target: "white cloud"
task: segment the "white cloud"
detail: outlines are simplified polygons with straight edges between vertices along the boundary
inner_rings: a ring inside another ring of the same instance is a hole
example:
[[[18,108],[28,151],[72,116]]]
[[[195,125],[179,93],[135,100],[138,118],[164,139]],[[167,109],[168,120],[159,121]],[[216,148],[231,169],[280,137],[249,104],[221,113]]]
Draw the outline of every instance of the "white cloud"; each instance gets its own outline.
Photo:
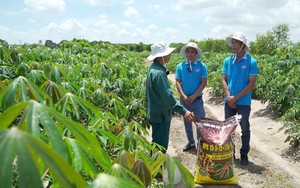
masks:
[[[291,39],[294,41],[300,41],[300,24],[299,20],[300,14],[300,0],[273,0],[271,3],[267,0],[186,0],[147,2],[148,3],[132,0],[79,0],[75,1],[57,0],[22,0],[25,12],[19,9],[22,5],[6,7],[7,3],[0,2],[0,10],[3,14],[0,15],[0,30],[1,38],[12,43],[19,43],[20,38],[25,42],[34,43],[39,41],[48,39],[57,42],[64,40],[70,40],[74,38],[81,38],[89,40],[104,40],[119,43],[137,42],[150,43],[160,40],[165,40],[169,42],[186,42],[190,39],[201,40],[205,38],[224,38],[228,35],[236,31],[240,31],[244,33],[249,40],[255,40],[256,34],[263,33],[270,30],[278,24],[285,23],[289,25]],[[31,12],[38,12],[40,16],[33,17]],[[62,14],[53,14],[49,16],[48,13],[64,13]],[[72,3],[72,6],[66,6],[66,3]]]
[[[137,36],[138,38],[138,36],[142,36],[144,39],[144,37],[149,35],[150,34],[148,29],[138,28],[136,28]]]
[[[125,37],[130,36],[130,32],[126,31],[128,30],[122,29],[121,30],[117,32],[117,36],[120,37]]]
[[[109,5],[110,6],[114,4],[114,0],[84,0],[86,1],[91,5],[104,5],[102,6]]]
[[[138,11],[134,8],[133,7],[129,7],[125,10],[124,15],[127,16],[137,16],[138,15]]]
[[[183,10],[200,9],[204,9],[208,7],[219,6],[220,1],[213,2],[215,1],[211,0],[188,0],[190,1],[183,0],[179,0],[179,2],[176,7],[177,10]]]
[[[160,4],[153,4],[155,5],[150,5],[149,8],[150,10],[155,11],[160,11],[161,9],[161,8]]]
[[[55,31],[73,32],[76,32],[80,30],[85,27],[80,23],[80,22],[74,19],[69,19],[71,20],[67,20],[60,24],[52,23],[50,23],[47,27],[43,28],[43,30],[52,32]]]
[[[36,22],[36,20],[35,19],[31,19],[31,18],[27,20],[28,23],[32,23],[31,24]]]
[[[130,4],[134,4],[135,1],[133,0],[128,0],[124,2],[124,4],[129,5]]]
[[[2,26],[0,24],[0,33],[3,35],[7,35],[9,33],[10,29],[8,27]]]
[[[147,6],[147,10],[153,14],[153,16],[162,16],[166,15],[166,8],[162,8],[160,4],[151,4]]]
[[[14,41],[12,42],[16,44],[33,43],[38,43],[38,41],[36,38],[39,34],[38,32],[32,31],[26,32],[11,30],[10,28],[6,27],[0,25],[0,27],[1,39],[5,39],[6,41],[10,43],[9,41]]]
[[[227,35],[233,32],[238,31],[244,32],[251,40],[255,40],[256,34],[259,33],[264,33],[270,30],[278,24],[285,23],[291,26],[296,25],[300,26],[299,20],[300,14],[299,7],[300,9],[300,2],[296,0],[283,1],[281,0],[275,0],[271,2],[267,0],[243,0],[245,1],[237,0],[189,0],[191,1],[180,0],[176,8],[182,11],[199,11],[203,16],[203,21],[207,24],[214,28],[211,33],[212,37],[218,36],[223,33]]]
[[[41,40],[52,40],[56,42],[60,42],[62,40],[71,40],[74,38],[84,38],[86,39],[85,31],[85,27],[82,23],[75,19],[69,19],[59,24],[55,23],[51,23],[46,26],[46,27],[39,29],[41,30],[32,31],[37,34],[36,35],[34,41]]]
[[[149,31],[146,29],[138,28],[134,28],[131,30],[121,29],[117,32],[116,37],[117,37],[114,42],[118,42],[116,41],[122,42],[126,41],[126,38],[129,38],[134,39],[130,42],[141,42],[140,38],[144,38],[149,36]]]
[[[179,25],[179,26],[185,28],[189,26],[189,24],[187,23],[182,23],[180,24]]]
[[[125,21],[126,22],[121,22],[121,26],[127,29],[134,28],[135,26],[136,25],[129,23],[131,22],[127,22]]]
[[[174,34],[178,32],[178,30],[171,28],[166,28],[164,29],[167,33],[172,34]]]
[[[159,28],[154,24],[150,24],[148,27],[149,30],[157,30]]]
[[[50,13],[63,12],[65,9],[65,4],[64,0],[28,0],[24,0],[25,7],[24,9],[25,11],[34,12],[45,12]]]

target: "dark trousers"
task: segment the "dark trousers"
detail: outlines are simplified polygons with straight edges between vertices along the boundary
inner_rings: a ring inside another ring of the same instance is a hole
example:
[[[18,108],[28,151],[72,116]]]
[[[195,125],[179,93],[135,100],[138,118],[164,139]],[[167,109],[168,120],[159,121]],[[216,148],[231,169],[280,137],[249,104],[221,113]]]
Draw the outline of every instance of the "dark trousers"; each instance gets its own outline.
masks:
[[[171,122],[166,120],[164,116],[163,115],[162,120],[160,123],[152,123],[151,121],[152,127],[152,142],[155,143],[156,143],[164,147],[166,149],[161,152],[166,153],[168,148],[169,138],[170,128],[170,124]]]
[[[242,115],[241,122],[240,120],[241,132],[242,133],[241,135],[242,145],[240,149],[240,154],[248,154],[248,153],[250,149],[250,127],[249,118],[251,109],[250,105],[237,105],[237,108],[230,108],[226,102],[225,107],[225,119],[237,114]]]

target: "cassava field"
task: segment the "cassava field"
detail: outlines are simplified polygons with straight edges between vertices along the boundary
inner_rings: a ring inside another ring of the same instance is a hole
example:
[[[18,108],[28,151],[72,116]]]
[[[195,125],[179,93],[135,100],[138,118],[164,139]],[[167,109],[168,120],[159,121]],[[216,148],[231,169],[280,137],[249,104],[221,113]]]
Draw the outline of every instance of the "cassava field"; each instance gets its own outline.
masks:
[[[1,187],[7,188],[12,187],[127,187],[162,187],[163,183],[156,181],[157,174],[161,174],[163,165],[168,171],[171,183],[174,178],[174,170],[176,166],[181,175],[182,183],[186,187],[195,187],[193,173],[186,165],[170,154],[164,154],[158,151],[156,146],[152,144],[147,140],[149,124],[145,117],[145,79],[147,67],[144,62],[144,57],[132,52],[122,50],[116,45],[106,42],[90,42],[86,40],[75,39],[71,41],[64,41],[54,47],[38,44],[11,45],[0,41],[0,177]],[[300,102],[300,51],[297,46],[279,47],[272,55],[255,55],[259,62],[260,72],[254,94],[255,98],[267,103],[272,113],[276,114],[282,123],[282,130],[285,134],[287,142],[296,149],[299,144],[300,136],[299,120]],[[223,59],[229,53],[204,53],[202,59],[207,65],[209,73],[209,88],[213,97],[220,98],[222,94],[220,79],[220,69]],[[174,71],[174,64],[178,63],[180,56],[175,53],[169,66],[170,70]]]

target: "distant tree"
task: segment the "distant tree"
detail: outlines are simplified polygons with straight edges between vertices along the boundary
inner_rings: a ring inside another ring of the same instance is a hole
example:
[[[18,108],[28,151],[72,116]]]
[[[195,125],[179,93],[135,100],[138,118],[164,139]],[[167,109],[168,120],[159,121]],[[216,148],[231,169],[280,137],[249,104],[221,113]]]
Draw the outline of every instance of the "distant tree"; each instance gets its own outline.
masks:
[[[116,48],[120,51],[127,51],[128,49],[126,45],[122,44],[116,44]]]
[[[135,46],[133,44],[129,44],[128,47],[129,51],[135,51]]]
[[[185,44],[183,43],[171,43],[169,46],[176,49],[173,51],[176,53],[179,53],[181,49]]]
[[[283,46],[287,46],[291,44],[291,40],[290,42],[288,34],[289,30],[289,26],[286,24],[280,24],[275,27],[273,27],[272,31],[273,33],[275,45],[276,47]]]
[[[256,41],[252,42],[250,42],[250,52],[254,54],[272,54],[273,51],[277,48],[281,46],[287,46],[292,44],[293,43],[289,40],[289,36],[288,34],[289,30],[289,26],[286,24],[279,24],[271,29],[273,30],[271,31],[267,31],[266,34],[258,34],[256,37]]]
[[[230,51],[230,47],[227,44],[225,40],[221,39],[213,39],[209,38],[199,42],[199,46],[203,52],[214,52],[221,53],[228,52]]]
[[[142,52],[143,50],[143,43],[141,42],[138,44],[136,44],[135,49],[136,52]]]
[[[55,43],[51,41],[53,40],[46,40],[45,42],[45,46],[52,48],[57,48],[58,45]]]
[[[0,44],[2,44],[4,46],[8,47],[9,46],[8,42],[7,42],[4,40],[0,39]]]
[[[144,48],[143,46],[144,51],[150,51],[151,49],[151,45],[153,44],[144,44]]]
[[[250,45],[250,52],[253,54],[261,54],[259,55],[266,54],[271,54],[276,48],[273,34],[270,31],[265,34],[257,34],[255,42],[250,42],[249,47]]]
[[[189,42],[193,42],[197,43],[197,40],[195,39],[190,39]]]

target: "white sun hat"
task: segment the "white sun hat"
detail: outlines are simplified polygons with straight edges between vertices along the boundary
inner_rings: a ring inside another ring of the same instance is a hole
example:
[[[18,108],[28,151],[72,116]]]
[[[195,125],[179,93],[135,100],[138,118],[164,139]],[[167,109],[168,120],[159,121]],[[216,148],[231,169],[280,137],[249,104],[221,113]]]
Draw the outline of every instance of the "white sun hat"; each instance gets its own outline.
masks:
[[[234,33],[234,34],[227,37],[226,40],[227,44],[230,46],[232,46],[232,39],[234,39],[242,42],[245,46],[245,51],[248,51],[249,49],[248,45],[247,44],[247,40],[244,34],[240,32],[238,32]]]
[[[196,43],[194,42],[189,42],[189,43],[181,48],[180,53],[185,59],[186,57],[186,49],[189,48],[193,48],[197,50],[197,54],[196,59],[200,58],[200,57],[202,54],[202,50],[199,48],[198,47]]]
[[[151,55],[150,55],[146,58],[151,61],[158,57],[163,57],[168,55],[176,49],[174,48],[172,48],[168,46],[165,42],[156,42],[158,43],[154,43],[151,47]]]

